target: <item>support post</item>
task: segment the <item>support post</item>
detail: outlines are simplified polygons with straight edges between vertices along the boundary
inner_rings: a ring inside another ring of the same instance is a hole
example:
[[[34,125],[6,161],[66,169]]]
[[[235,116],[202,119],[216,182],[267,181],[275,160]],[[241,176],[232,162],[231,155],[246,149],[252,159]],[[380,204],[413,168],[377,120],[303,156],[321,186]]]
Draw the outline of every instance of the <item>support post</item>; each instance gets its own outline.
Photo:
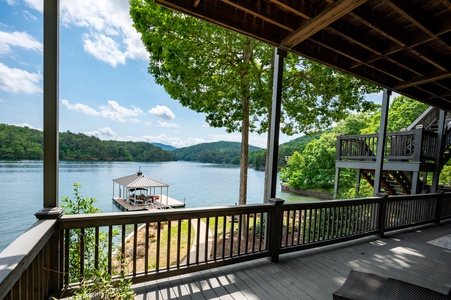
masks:
[[[276,194],[276,190],[277,176],[279,140],[280,123],[281,101],[284,60],[286,56],[286,51],[275,48],[273,84],[272,105],[271,114],[270,129],[269,156],[268,175],[267,181],[265,186],[267,190],[266,194],[270,198],[275,198]],[[264,202],[266,203],[270,200],[265,197]]]
[[[339,186],[340,171],[340,167],[339,169],[337,166],[335,175],[334,192],[334,196],[333,194],[334,199],[337,199],[338,198]]]
[[[386,141],[386,132],[388,116],[389,101],[390,99],[391,91],[385,88],[383,91],[382,107],[380,123],[380,132],[379,130],[377,149],[376,157],[375,178],[373,195],[377,196],[380,192],[381,181],[383,172],[383,164],[384,156]]]
[[[59,150],[58,133],[59,135],[59,116],[58,112],[59,92],[59,0],[44,0],[44,35],[43,39],[44,43],[43,50],[44,54],[43,60],[44,64],[43,75],[43,124],[44,139],[43,178],[43,207],[57,207],[59,194],[58,188]]]
[[[269,247],[270,245],[271,258],[272,262],[278,262],[279,258],[283,226],[282,227],[283,211],[282,206],[284,202],[284,199],[273,198],[269,198],[269,202],[274,204],[273,212],[270,219],[270,232],[269,234],[270,238]]]
[[[445,125],[446,113],[444,110],[440,110],[439,119],[439,124],[437,134],[435,162],[435,168],[431,185],[431,192],[434,193],[438,190],[439,178],[441,172],[442,166],[443,149],[444,139]]]
[[[359,197],[360,190],[361,176],[362,170],[360,169],[355,170],[357,171],[356,178],[356,190],[355,197]]]

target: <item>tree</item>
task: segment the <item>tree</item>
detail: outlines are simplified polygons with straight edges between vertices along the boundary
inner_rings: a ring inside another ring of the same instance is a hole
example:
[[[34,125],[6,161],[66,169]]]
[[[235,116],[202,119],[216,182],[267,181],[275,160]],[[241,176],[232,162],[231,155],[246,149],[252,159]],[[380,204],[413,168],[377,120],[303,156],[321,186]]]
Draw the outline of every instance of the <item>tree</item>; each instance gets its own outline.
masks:
[[[268,131],[271,112],[272,78],[273,68],[273,48],[265,44],[239,34],[181,14],[155,4],[149,0],[130,0],[130,11],[135,27],[141,34],[150,58],[149,73],[153,75],[157,84],[162,85],[171,97],[194,111],[205,113],[207,123],[214,127],[225,127],[228,132],[241,132],[240,185],[239,204],[246,204],[248,157],[248,146],[249,132],[263,133]],[[286,72],[283,94],[282,130],[289,134],[321,129],[344,117],[349,110],[360,110],[372,106],[362,96],[375,90],[374,86],[291,54],[287,56],[285,68]]]

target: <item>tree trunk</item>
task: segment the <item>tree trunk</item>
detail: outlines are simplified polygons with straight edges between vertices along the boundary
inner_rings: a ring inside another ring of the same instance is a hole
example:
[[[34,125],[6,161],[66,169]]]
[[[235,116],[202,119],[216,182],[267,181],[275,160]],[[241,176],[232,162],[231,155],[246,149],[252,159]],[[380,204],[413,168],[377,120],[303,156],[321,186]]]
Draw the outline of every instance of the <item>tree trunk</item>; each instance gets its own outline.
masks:
[[[244,42],[243,49],[243,64],[244,68],[241,73],[241,91],[242,95],[241,99],[243,112],[242,129],[241,149],[240,162],[240,181],[239,204],[241,205],[246,204],[247,200],[247,188],[248,166],[248,161],[249,157],[248,153],[249,145],[249,117],[250,109],[249,104],[250,86],[248,81],[246,77],[248,74],[249,65],[251,61],[253,49],[253,42],[250,38],[246,38]]]

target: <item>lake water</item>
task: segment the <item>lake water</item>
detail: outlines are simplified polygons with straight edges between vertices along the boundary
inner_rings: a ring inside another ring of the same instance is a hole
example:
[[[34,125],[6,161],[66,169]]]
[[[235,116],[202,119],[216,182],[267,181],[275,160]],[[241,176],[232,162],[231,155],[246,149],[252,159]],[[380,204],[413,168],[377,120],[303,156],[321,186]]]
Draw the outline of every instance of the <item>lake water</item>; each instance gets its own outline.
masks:
[[[160,163],[126,162],[71,162],[61,161],[60,166],[60,183],[59,190],[60,198],[68,196],[73,199],[73,182],[83,185],[79,192],[82,198],[91,197],[98,199],[94,205],[104,212],[120,211],[112,202],[113,184],[112,179],[134,174],[141,168],[143,175],[169,184],[169,196],[180,201],[185,201],[187,208],[193,208],[211,206],[234,205],[238,203],[239,185],[239,167],[234,166],[188,162],[168,162]],[[36,221],[34,215],[43,205],[43,166],[42,161],[0,161],[0,252],[5,248]],[[248,194],[247,203],[263,203],[264,172],[249,169],[248,176]],[[277,196],[289,202],[319,201],[318,199],[282,192],[279,189]]]

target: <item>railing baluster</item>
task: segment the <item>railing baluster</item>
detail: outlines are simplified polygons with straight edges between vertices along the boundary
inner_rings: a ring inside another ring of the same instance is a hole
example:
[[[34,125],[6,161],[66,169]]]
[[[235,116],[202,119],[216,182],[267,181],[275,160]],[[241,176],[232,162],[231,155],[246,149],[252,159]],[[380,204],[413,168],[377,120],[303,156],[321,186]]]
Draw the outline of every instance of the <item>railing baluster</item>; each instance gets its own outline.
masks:
[[[156,248],[156,261],[155,266],[156,272],[160,272],[160,251],[161,233],[161,221],[158,221],[157,224],[157,231]]]
[[[108,274],[112,274],[112,260],[113,250],[112,252],[113,244],[113,227],[111,224],[108,228]]]
[[[99,228],[97,225],[95,228],[95,241],[94,258],[94,266],[97,271],[99,268],[99,250],[100,246],[99,237]]]
[[[253,230],[252,245],[252,253],[256,252],[255,251],[255,244],[257,235],[256,234],[257,228],[256,226],[257,222],[256,224],[258,214],[256,213],[254,213],[253,222],[253,228],[252,226]]]
[[[231,221],[230,238],[230,253],[229,257],[233,257],[234,238],[234,223],[235,215],[232,215],[231,217]]]
[[[188,219],[188,226],[187,243],[187,254],[186,265],[189,266],[190,264],[190,258],[191,260],[190,254],[191,250],[191,246],[192,224],[192,219]]]
[[[85,228],[81,228],[79,237],[80,241],[80,250],[79,257],[80,261],[79,272],[79,277],[82,278],[84,277],[84,262],[85,264],[84,256],[86,250],[85,249]]]
[[[214,222],[215,222],[214,226],[213,243],[213,260],[216,261],[217,257],[216,258],[217,252],[218,234],[218,216],[215,216]]]
[[[225,256],[225,252],[226,238],[226,231],[227,217],[225,214],[223,217],[223,228],[222,237],[223,235],[222,242],[222,255],[221,257],[224,261]]]
[[[145,274],[148,274],[149,266],[148,264],[149,260],[149,222],[146,222],[145,229],[145,240],[144,259],[144,270]]]
[[[69,258],[70,252],[70,229],[66,229],[64,230],[65,234],[64,261],[64,285],[67,286],[69,285],[70,281],[69,277],[70,273],[70,256]]]
[[[172,225],[171,221],[167,221],[167,241],[166,258],[166,269],[169,270],[170,268],[171,260],[170,262],[171,252],[171,229]]]
[[[136,272],[137,272],[136,268],[137,254],[137,247],[138,229],[138,225],[136,222],[134,225],[133,243],[133,254],[132,258],[133,262],[132,271],[134,276],[136,276]]]
[[[241,252],[241,245],[242,229],[243,225],[242,214],[239,214],[238,219],[238,228],[237,241],[238,239],[237,248],[237,256],[240,256]]]
[[[205,243],[204,252],[205,261],[206,263],[209,259],[208,253],[209,247],[209,232],[210,218],[208,217],[207,216],[206,221]]]
[[[195,260],[196,265],[200,264],[199,263],[200,241],[200,235],[201,219],[199,218],[197,218],[197,226],[196,230],[197,234],[196,235],[196,239]]]
[[[178,270],[180,267],[180,256],[181,244],[182,226],[182,220],[178,220],[178,224],[177,241],[177,253],[176,266]]]

